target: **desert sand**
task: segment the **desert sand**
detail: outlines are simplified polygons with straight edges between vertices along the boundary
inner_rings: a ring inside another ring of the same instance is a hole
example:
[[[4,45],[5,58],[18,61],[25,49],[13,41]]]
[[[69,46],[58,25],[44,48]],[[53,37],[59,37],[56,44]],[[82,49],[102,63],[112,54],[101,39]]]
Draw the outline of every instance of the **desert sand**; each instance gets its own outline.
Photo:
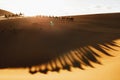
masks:
[[[12,14],[14,13],[1,9],[0,10],[0,16],[4,16],[6,14],[7,15]]]
[[[102,64],[101,61],[104,58],[99,58],[104,55],[111,56],[115,54],[107,51],[105,50],[111,50],[115,51],[113,47],[117,47],[118,51],[120,49],[116,42],[115,41],[120,39],[120,23],[119,25],[120,19],[120,13],[112,13],[110,14],[104,14],[84,15],[80,16],[80,15],[76,16],[72,16],[74,19],[74,21],[71,21],[53,18],[36,16],[38,17],[28,17],[12,19],[1,20],[0,23],[0,45],[1,43],[0,50],[0,67],[1,69],[12,68],[25,68],[33,66],[37,66],[37,71],[39,67],[43,64],[45,68],[44,69],[48,71],[56,71],[64,69],[69,71],[71,67],[83,69],[87,66],[93,67],[97,64]],[[51,20],[52,22],[55,25],[51,25]],[[80,71],[78,70],[77,74]],[[118,80],[120,79],[115,79]]]

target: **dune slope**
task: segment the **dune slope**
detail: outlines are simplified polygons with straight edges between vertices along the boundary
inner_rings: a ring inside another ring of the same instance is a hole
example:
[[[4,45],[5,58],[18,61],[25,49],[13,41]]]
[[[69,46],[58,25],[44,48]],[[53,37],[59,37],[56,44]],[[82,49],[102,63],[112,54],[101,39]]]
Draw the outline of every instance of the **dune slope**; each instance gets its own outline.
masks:
[[[14,14],[13,13],[5,10],[0,9],[0,16],[2,16],[6,14],[6,15],[10,14]]]
[[[116,46],[118,47],[114,41],[115,40],[120,39],[120,23],[119,25],[120,19],[120,15],[119,13],[113,14],[101,14],[93,15],[73,16],[75,21],[70,21],[52,18],[44,17],[34,17],[17,19],[13,19],[0,21],[0,45],[1,43],[0,50],[0,67],[3,68],[10,68],[15,67],[13,68],[22,67],[31,67],[37,65],[39,69],[35,72],[39,71],[43,73],[45,73],[50,70],[51,71],[58,71],[61,69],[66,69],[70,71],[70,66],[77,67],[83,69],[82,65],[93,67],[92,63],[102,64],[101,63],[99,59],[101,55],[90,48],[92,47],[100,52],[105,55],[109,56],[113,55],[105,51],[104,49],[113,49],[109,46]],[[40,66],[45,63],[45,67],[42,71],[40,67]],[[48,64],[52,68],[48,69]],[[51,20],[53,24],[51,26]],[[101,45],[105,47],[103,47],[99,46]]]

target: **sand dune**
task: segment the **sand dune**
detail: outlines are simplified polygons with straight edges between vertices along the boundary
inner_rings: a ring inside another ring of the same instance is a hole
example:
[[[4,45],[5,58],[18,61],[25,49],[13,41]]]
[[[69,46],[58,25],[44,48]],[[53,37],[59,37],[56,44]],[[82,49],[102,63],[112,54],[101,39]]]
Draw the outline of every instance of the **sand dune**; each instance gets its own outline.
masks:
[[[37,69],[39,68],[38,72],[39,71],[45,73],[50,70],[51,71],[58,71],[61,69],[66,69],[70,71],[70,66],[76,67],[80,67],[78,68],[84,69],[83,65],[84,66],[87,66],[94,67],[93,63],[101,64],[100,60],[100,56],[105,55],[111,56],[113,54],[111,54],[104,50],[105,49],[114,49],[109,46],[114,46],[118,47],[114,41],[120,39],[120,23],[119,25],[120,19],[120,13],[115,13],[113,14],[99,14],[93,15],[73,16],[75,21],[70,21],[64,20],[45,17],[33,17],[17,19],[12,19],[0,21],[0,45],[1,43],[0,50],[0,68],[12,68],[25,67],[38,66]],[[46,64],[44,70],[41,70],[40,66],[43,64]],[[98,54],[100,53],[94,51],[93,48],[101,52],[101,54]],[[51,20],[54,24],[55,25],[51,25]],[[50,69],[48,68],[50,65]],[[100,46],[102,45],[103,47]]]
[[[14,13],[4,10],[0,9],[0,16],[4,16],[6,14],[7,15],[12,14]]]

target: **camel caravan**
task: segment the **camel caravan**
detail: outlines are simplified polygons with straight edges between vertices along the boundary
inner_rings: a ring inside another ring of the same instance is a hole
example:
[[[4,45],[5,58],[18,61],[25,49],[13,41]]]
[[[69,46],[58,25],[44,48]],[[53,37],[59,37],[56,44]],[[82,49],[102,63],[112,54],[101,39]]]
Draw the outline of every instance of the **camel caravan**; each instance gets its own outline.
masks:
[[[62,17],[54,17],[52,18],[64,21],[74,21],[74,18],[70,16],[68,17],[69,16],[66,16]]]
[[[74,18],[70,16],[46,16],[40,15],[35,17],[47,18],[53,19],[56,20],[64,21],[68,21],[73,22],[74,20]]]
[[[62,20],[73,21],[74,21],[74,18],[72,17],[61,17]]]
[[[5,14],[1,16],[0,15],[0,20],[4,20],[11,19],[21,18],[25,16],[21,13],[18,14]]]
[[[7,18],[12,18],[15,17],[13,18],[18,17],[22,17],[24,15],[21,13],[17,14],[7,14],[9,15],[5,14],[4,17]]]
[[[49,16],[39,15],[34,17],[44,18],[48,18],[60,21],[64,21],[73,22],[74,20],[74,18],[70,16]],[[23,17],[23,14],[21,13],[17,14],[6,14],[2,17],[6,19],[11,19]]]

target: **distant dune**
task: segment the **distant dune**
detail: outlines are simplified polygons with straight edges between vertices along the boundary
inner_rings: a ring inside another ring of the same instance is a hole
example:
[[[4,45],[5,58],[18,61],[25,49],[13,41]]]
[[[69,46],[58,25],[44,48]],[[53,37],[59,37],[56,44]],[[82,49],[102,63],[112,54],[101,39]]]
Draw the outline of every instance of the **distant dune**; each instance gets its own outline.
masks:
[[[95,63],[100,64],[100,60],[98,59],[101,55],[98,53],[93,51],[90,47],[90,46],[101,52],[101,53],[110,56],[112,56],[102,48],[106,47],[108,49],[113,49],[109,46],[117,46],[114,41],[120,39],[120,13],[113,13],[109,14],[103,14],[87,15],[71,16],[75,19],[72,21],[64,20],[60,18],[39,17],[28,17],[13,19],[9,19],[0,21],[0,68],[17,67],[30,67],[36,65],[47,64],[45,68],[45,70],[41,71],[42,70],[37,70],[44,73],[49,70],[47,66],[48,64],[53,68],[49,71],[57,71],[60,69],[66,69],[70,71],[70,66],[77,67],[84,69],[81,65],[93,67],[94,66],[90,63]],[[60,66],[56,65],[56,58]],[[53,63],[55,67],[52,67],[52,66],[51,63]],[[67,62],[68,59],[71,62]],[[99,46],[101,45],[105,47],[103,47]],[[70,52],[73,51],[74,53]]]
[[[5,10],[0,9],[0,16],[2,16],[6,14],[6,15],[10,14],[14,14],[13,13]]]
[[[86,15],[78,16],[74,16],[74,17],[76,20],[77,21],[80,23],[84,22],[83,23],[85,22],[86,24],[88,21],[88,24],[92,24],[103,27],[114,28],[120,28],[120,23],[119,25],[120,19],[120,13],[108,13],[104,14],[94,14]],[[102,25],[106,25],[107,26],[102,26]],[[114,26],[113,27],[113,25],[114,25]],[[92,27],[92,26],[91,25],[91,27]]]

